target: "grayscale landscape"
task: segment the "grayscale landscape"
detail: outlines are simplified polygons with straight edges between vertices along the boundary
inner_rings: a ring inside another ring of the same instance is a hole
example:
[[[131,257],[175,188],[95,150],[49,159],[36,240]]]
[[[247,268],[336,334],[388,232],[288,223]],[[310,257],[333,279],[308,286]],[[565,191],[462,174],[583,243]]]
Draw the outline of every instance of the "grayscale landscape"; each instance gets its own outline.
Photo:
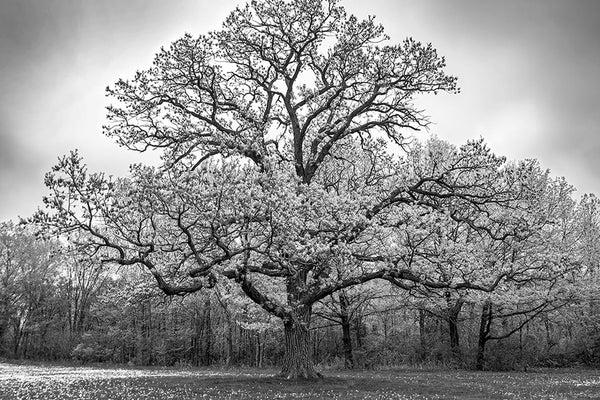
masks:
[[[213,2],[0,0],[0,347],[0,399],[581,399],[600,398],[600,219],[600,130],[600,3],[586,0],[472,1],[250,0]]]

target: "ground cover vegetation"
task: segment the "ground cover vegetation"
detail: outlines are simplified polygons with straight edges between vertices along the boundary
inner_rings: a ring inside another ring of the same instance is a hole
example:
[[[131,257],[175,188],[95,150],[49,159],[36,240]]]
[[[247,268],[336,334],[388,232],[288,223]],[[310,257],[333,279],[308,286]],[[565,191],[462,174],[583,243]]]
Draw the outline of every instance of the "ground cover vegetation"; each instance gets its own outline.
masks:
[[[457,79],[444,73],[445,61],[432,46],[410,39],[392,45],[374,18],[359,21],[334,0],[254,1],[233,11],[219,30],[197,38],[187,34],[157,54],[153,65],[106,89],[111,101],[105,133],[132,151],[160,151],[162,163],[157,166],[133,165],[127,177],[112,177],[89,171],[77,151],[62,157],[46,178],[45,207],[27,221],[0,225],[0,349],[6,357],[161,365],[226,365],[279,366],[282,378],[318,378],[321,366],[373,368],[411,363],[437,363],[463,367],[525,369],[537,365],[596,365],[600,355],[598,300],[598,199],[591,194],[577,198],[566,180],[553,177],[534,160],[507,161],[478,140],[457,146],[421,132],[429,121],[414,104],[418,96],[458,92]]]
[[[192,369],[148,368],[130,368],[64,367],[44,365],[28,365],[0,364],[0,396],[6,400],[57,399],[82,399],[86,400],[109,399],[277,399],[399,399],[403,400],[434,399],[583,399],[597,398],[600,387],[600,381],[595,371],[569,370],[549,370],[524,373],[508,372],[484,372],[449,370],[444,371],[436,370],[331,371],[326,378],[318,380],[285,380],[274,376],[276,370],[196,368]]]

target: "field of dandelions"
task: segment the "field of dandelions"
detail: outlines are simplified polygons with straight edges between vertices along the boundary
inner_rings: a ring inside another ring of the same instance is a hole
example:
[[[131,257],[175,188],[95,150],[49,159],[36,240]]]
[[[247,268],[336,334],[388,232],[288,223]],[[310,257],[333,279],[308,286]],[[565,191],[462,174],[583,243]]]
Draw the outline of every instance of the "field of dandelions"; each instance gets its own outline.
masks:
[[[275,370],[207,369],[77,367],[50,365],[24,365],[12,363],[0,363],[0,399],[37,399],[41,400],[64,399],[266,399],[506,399],[600,399],[600,371],[588,370],[549,370],[520,373],[414,370],[359,371],[324,371],[325,378],[316,382],[288,381],[274,377]]]

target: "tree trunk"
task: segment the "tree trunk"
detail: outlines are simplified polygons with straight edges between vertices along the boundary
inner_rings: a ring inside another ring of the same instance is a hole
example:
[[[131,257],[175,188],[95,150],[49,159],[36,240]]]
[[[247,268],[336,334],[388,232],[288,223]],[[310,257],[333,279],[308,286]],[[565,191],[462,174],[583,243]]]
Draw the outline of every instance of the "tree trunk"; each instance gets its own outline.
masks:
[[[210,296],[206,301],[205,305],[204,320],[204,327],[203,331],[205,334],[205,339],[206,343],[203,358],[203,365],[207,365],[207,366],[212,364],[213,338],[212,326],[211,315],[211,309]]]
[[[280,376],[289,379],[314,379],[322,377],[314,368],[312,349],[310,338],[310,325],[311,311],[309,306],[303,306],[301,310],[297,311],[293,317],[284,321],[285,345],[283,368]]]
[[[233,323],[230,319],[229,315],[227,315],[227,350],[227,356],[226,363],[228,367],[231,367],[233,363],[234,352],[233,341],[233,337],[234,331],[233,333],[234,326],[233,328]]]
[[[8,312],[6,311],[7,307],[5,305],[1,305],[0,308],[0,355],[4,355],[4,336],[8,329]]]
[[[21,346],[23,341],[23,337],[27,323],[27,320],[22,317],[18,316],[13,320],[13,357],[17,358],[21,358]]]
[[[259,368],[263,368],[264,346],[264,342],[261,338],[261,333],[262,332],[258,331],[255,334],[256,343],[255,344],[255,366]]]
[[[450,344],[453,355],[460,355],[460,346],[458,324],[458,318],[463,304],[463,300],[459,299],[453,305],[448,308],[448,325],[450,340]]]
[[[233,318],[227,306],[223,301],[220,293],[217,290],[217,298],[218,302],[222,309],[224,314],[227,326],[226,345],[226,365],[230,368],[233,364],[234,360],[234,348],[233,344],[234,326]]]
[[[154,365],[156,362],[155,358],[154,343],[154,335],[153,322],[152,307],[151,303],[149,301],[148,306],[147,323],[146,328],[147,328],[146,332],[146,336],[148,357],[148,361],[149,365]],[[82,318],[80,322],[83,322],[83,316]]]
[[[354,369],[354,363],[353,356],[351,335],[350,328],[350,322],[347,320],[342,320],[343,344],[344,348],[345,364],[345,368],[350,369]]]
[[[484,358],[485,346],[488,340],[491,326],[492,318],[492,304],[490,300],[486,300],[483,306],[481,315],[478,345],[476,361],[476,370],[483,370],[484,362]]]
[[[355,319],[354,318],[355,323],[356,337],[356,342],[357,346],[359,349],[363,347],[362,338],[362,331],[363,333],[362,324],[362,317],[360,313],[357,313]]]
[[[419,332],[420,344],[423,355],[424,355],[427,349],[426,325],[426,313],[424,309],[419,309]]]
[[[546,346],[547,352],[551,350],[554,345],[556,344],[553,340],[552,338],[550,322],[547,315],[544,318],[544,324],[546,336]]]
[[[339,297],[340,303],[340,313],[342,329],[342,335],[344,351],[345,363],[345,368],[350,369],[354,369],[354,362],[353,358],[352,345],[350,325],[350,319],[348,315],[348,300],[344,292],[340,291]]]

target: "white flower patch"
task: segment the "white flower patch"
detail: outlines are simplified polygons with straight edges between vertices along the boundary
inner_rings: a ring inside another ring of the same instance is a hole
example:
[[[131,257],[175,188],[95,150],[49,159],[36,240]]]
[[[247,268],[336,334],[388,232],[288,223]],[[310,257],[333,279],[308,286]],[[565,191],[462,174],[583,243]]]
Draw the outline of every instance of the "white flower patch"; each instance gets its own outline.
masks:
[[[43,380],[53,380],[64,381],[98,379],[123,379],[157,377],[266,377],[271,375],[266,373],[245,373],[237,371],[211,370],[181,370],[159,369],[131,369],[121,368],[111,369],[105,368],[83,367],[41,366],[25,366],[0,363],[0,382],[5,381],[25,381],[29,382]]]

